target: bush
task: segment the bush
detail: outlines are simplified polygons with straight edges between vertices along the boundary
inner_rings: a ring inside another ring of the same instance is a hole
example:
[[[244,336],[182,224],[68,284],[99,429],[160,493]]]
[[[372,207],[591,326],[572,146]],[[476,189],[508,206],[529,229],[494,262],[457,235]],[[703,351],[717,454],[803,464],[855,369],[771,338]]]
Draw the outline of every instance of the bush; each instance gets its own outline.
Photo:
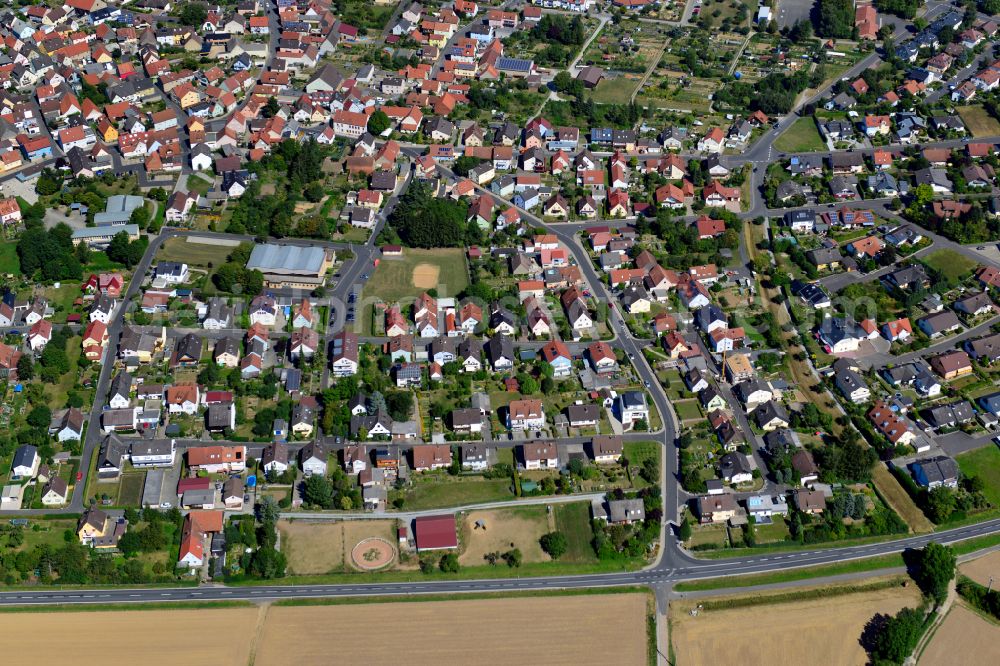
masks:
[[[568,544],[565,536],[562,532],[556,531],[545,534],[539,540],[542,549],[553,559],[558,559],[567,552]]]

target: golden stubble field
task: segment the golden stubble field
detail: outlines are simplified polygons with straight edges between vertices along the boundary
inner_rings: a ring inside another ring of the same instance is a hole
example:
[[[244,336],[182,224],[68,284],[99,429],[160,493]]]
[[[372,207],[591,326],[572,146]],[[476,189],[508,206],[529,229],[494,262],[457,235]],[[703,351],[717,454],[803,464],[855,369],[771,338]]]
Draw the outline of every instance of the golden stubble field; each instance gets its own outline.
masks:
[[[615,664],[621,666],[646,664],[646,594],[616,594],[612,595],[516,598],[357,605],[295,607],[271,607],[257,642],[255,666],[331,664],[461,664],[465,666],[481,664],[543,663],[549,665]]]
[[[45,665],[62,662],[82,666],[105,666],[116,663],[140,663],[144,666],[175,666],[179,663],[221,666],[246,666],[250,658],[251,642],[259,615],[258,608],[216,609],[33,613],[8,613],[0,617],[0,644],[7,647],[8,656],[22,666]]]
[[[696,601],[673,602],[670,609],[672,621],[671,636],[678,664],[719,664],[728,662],[733,655],[739,655],[739,662],[747,664],[800,665],[811,660],[829,666],[854,666],[868,663],[868,656],[858,641],[865,626],[876,613],[894,614],[905,607],[916,607],[920,601],[920,592],[912,583],[906,588],[899,587],[799,602],[779,603],[724,610],[703,611],[693,618],[689,612]]]
[[[1000,551],[996,551],[962,564],[958,568],[960,573],[968,577],[979,584],[986,586],[990,585],[990,578],[993,577],[993,589],[997,589],[1000,584]]]
[[[924,666],[980,664],[1000,664],[1000,625],[989,621],[959,602],[952,606],[944,621],[935,632],[920,657],[918,664]]]

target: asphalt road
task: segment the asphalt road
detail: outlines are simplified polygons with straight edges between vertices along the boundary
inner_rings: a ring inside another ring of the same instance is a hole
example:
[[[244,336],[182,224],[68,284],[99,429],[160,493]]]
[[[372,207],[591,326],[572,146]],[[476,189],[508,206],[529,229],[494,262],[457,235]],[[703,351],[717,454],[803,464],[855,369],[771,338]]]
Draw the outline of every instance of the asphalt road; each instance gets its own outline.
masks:
[[[535,590],[574,589],[648,585],[656,586],[713,577],[772,572],[890,554],[921,547],[932,540],[944,544],[1000,531],[1000,519],[976,525],[884,543],[841,548],[821,549],[709,561],[694,559],[678,549],[672,536],[662,560],[657,566],[642,571],[569,576],[459,580],[416,580],[409,582],[360,584],[312,585],[210,586],[174,588],[126,588],[57,590],[53,589],[0,592],[0,606],[60,605],[197,601],[263,601],[295,598],[388,596],[393,595],[450,594]]]

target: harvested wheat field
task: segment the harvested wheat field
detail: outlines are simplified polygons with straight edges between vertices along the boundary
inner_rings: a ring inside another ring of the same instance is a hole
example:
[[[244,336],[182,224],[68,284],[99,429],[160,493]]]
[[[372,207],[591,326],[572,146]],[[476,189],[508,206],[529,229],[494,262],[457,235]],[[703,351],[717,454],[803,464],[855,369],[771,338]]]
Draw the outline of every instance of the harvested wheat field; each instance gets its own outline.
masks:
[[[550,526],[550,520],[544,506],[528,506],[514,509],[483,511],[477,511],[467,514],[461,524],[461,532],[463,536],[464,551],[459,558],[461,565],[476,566],[484,564],[484,554],[492,552],[504,553],[514,548],[520,549],[524,562],[550,561],[550,557],[540,548],[539,540],[542,535],[554,530],[554,520]],[[477,521],[483,521],[486,528],[473,529]]]
[[[245,666],[249,661],[251,645],[250,637],[254,634],[259,612],[257,608],[237,608],[191,610],[134,610],[129,612],[5,613],[0,624],[0,645],[25,647],[15,649],[17,663],[24,665],[47,665],[56,662],[101,666],[116,662],[141,663],[145,666],[175,666],[179,663]]]
[[[617,594],[613,595],[516,598],[352,605],[285,607],[270,607],[256,653],[255,666],[283,666],[287,664],[459,664],[467,665],[509,663],[645,665],[646,661],[646,594]],[[331,627],[351,640],[332,640]]]
[[[421,263],[413,268],[412,282],[415,287],[426,289],[434,288],[438,285],[438,281],[440,273],[440,268],[435,265],[425,263]]]
[[[960,565],[958,569],[960,573],[968,577],[974,581],[982,585],[990,585],[990,576],[994,577],[994,590],[1000,582],[1000,551],[995,551]]]
[[[952,607],[944,621],[938,628],[921,654],[918,662],[921,666],[991,664],[1000,663],[1000,626],[982,617],[961,603],[956,603]]]
[[[671,637],[678,664],[719,664],[729,662],[733,655],[740,655],[741,664],[801,665],[805,655],[821,655],[820,661],[826,666],[843,665],[862,665],[868,663],[868,657],[859,640],[866,624],[877,613],[894,614],[905,606],[916,607],[920,602],[920,592],[914,584],[906,588],[898,587],[804,601],[757,605],[734,609],[701,611],[697,617],[691,617],[690,610],[698,601],[675,602],[671,604]],[[781,630],[761,630],[764,626]]]
[[[289,573],[298,575],[327,573],[343,567],[344,557],[343,523],[323,523],[307,521],[279,521],[277,528],[281,534],[281,549],[286,555]]]

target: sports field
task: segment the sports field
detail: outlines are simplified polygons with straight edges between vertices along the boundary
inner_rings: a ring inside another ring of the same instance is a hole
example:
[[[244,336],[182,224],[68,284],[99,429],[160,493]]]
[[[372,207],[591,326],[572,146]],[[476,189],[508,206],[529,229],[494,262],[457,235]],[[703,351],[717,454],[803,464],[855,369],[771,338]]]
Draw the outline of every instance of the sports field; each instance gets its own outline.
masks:
[[[647,663],[646,622],[646,596],[640,593],[551,597],[508,598],[405,603],[288,607],[270,607],[256,651],[255,666],[340,663],[345,664],[518,664],[522,663],[639,665]],[[333,640],[330,628],[338,628],[343,638]]]
[[[376,297],[388,302],[412,298],[429,289],[435,288],[440,296],[454,297],[468,286],[468,274],[464,250],[459,248],[443,248],[427,250],[404,248],[402,257],[393,257],[383,258],[363,290],[366,298]]]

